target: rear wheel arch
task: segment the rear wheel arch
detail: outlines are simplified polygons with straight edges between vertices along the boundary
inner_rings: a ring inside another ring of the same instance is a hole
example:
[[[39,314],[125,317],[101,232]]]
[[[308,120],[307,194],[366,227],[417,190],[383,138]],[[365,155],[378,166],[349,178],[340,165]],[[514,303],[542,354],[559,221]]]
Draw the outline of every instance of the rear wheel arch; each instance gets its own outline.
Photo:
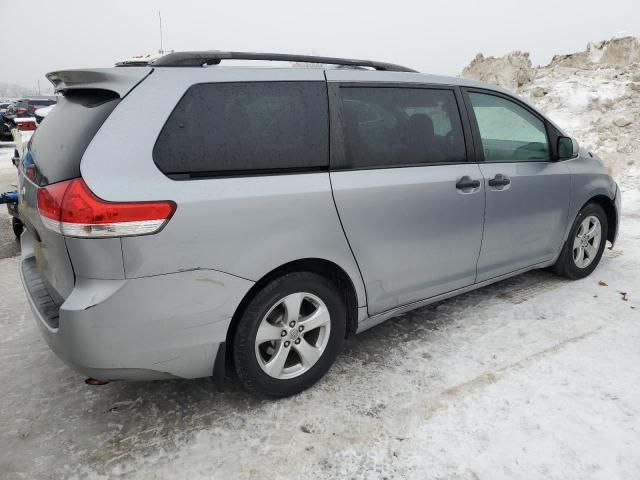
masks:
[[[358,326],[358,301],[354,284],[348,274],[338,265],[328,260],[317,258],[305,258],[286,263],[272,270],[255,283],[245,295],[236,309],[227,333],[226,341],[228,346],[232,345],[238,322],[251,299],[266,285],[272,281],[289,273],[298,272],[310,272],[318,274],[326,278],[334,284],[342,296],[347,314],[345,337],[355,334]],[[226,358],[230,360],[229,351]]]

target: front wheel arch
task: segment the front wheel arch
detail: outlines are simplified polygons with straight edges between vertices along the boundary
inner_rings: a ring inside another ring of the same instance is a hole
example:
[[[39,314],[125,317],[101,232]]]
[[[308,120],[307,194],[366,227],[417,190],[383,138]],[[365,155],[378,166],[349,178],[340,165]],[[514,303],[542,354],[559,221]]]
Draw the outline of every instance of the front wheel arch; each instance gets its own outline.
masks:
[[[607,218],[607,222],[608,226],[606,239],[610,242],[613,243],[616,237],[618,226],[617,218],[618,218],[614,201],[607,196],[603,195],[596,195],[588,200],[578,209],[578,213],[584,209],[589,203],[595,203],[601,206],[605,213]]]
[[[605,209],[597,201],[589,201],[577,213],[570,226],[568,235],[555,262],[549,269],[559,275],[567,278],[573,280],[584,278],[592,273],[599,263],[606,245],[606,238],[608,238],[608,221]],[[576,264],[573,257],[573,249],[575,246],[573,239],[575,234],[581,223],[588,215],[592,215],[599,219],[602,230],[607,236],[601,240],[595,257],[589,264],[582,266]]]

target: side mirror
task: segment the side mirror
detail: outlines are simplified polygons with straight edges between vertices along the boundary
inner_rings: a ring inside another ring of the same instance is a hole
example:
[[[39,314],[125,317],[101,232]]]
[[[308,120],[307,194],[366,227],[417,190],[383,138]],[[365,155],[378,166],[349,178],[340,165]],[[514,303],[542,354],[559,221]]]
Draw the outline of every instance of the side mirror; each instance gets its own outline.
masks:
[[[579,152],[579,144],[574,138],[562,136],[558,138],[557,148],[559,160],[565,160],[577,157]]]

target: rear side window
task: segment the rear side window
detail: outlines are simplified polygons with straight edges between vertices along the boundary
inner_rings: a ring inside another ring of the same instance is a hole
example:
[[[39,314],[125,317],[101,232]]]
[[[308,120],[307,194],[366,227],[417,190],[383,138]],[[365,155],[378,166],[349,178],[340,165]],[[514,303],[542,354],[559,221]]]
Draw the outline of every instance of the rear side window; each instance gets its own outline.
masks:
[[[47,116],[47,121],[42,123],[35,132],[29,144],[29,153],[23,157],[23,169],[33,165],[35,169],[35,175],[31,177],[41,186],[66,180],[80,176],[80,161],[87,147],[101,126],[119,102],[119,98],[116,93],[104,90],[71,90],[65,94]]]
[[[328,168],[328,106],[325,82],[240,82],[227,83],[198,84],[191,87],[180,100],[164,126],[154,147],[153,155],[155,163],[162,172],[174,179],[204,176],[268,173],[291,170],[302,171]]]
[[[544,122],[523,107],[509,100],[495,95],[476,93],[468,93],[470,98],[480,134],[485,160],[491,162],[535,161],[550,160],[551,156]]]
[[[340,92],[342,104],[342,120],[345,143],[345,160],[348,168],[421,165],[435,163],[462,162],[466,161],[466,151],[462,126],[456,100],[453,91],[440,89],[374,87],[341,87]]]

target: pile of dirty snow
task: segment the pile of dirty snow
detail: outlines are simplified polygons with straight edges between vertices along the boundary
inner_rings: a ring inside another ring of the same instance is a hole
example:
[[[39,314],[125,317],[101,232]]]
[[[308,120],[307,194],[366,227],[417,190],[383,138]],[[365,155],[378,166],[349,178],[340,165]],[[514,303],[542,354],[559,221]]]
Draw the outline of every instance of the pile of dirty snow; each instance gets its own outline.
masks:
[[[462,76],[497,84],[518,94],[540,109],[569,134],[576,137],[582,145],[600,156],[616,177],[624,176],[626,171],[638,164],[636,158],[640,148],[640,136],[637,131],[640,126],[640,42],[635,36],[625,36],[587,45],[585,51],[562,55],[556,55],[548,65],[533,67],[527,53],[516,51],[502,57],[486,57],[480,54],[463,70]]]

